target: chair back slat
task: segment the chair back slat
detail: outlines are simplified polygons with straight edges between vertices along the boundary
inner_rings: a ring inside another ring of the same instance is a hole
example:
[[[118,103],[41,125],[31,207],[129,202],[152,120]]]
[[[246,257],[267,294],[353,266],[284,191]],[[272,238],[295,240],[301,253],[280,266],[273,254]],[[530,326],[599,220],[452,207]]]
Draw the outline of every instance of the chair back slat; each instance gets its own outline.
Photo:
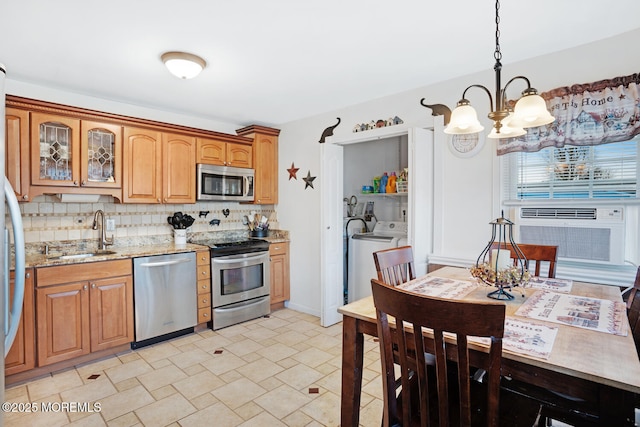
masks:
[[[466,302],[427,297],[390,286],[376,279],[372,279],[372,292],[377,315],[385,400],[384,425],[400,424],[405,426],[414,425],[411,418],[419,413],[420,425],[426,426],[434,411],[438,413],[438,425],[447,427],[453,419],[459,419],[461,425],[471,424],[470,362],[467,336],[490,337],[491,343],[487,365],[482,367],[487,371],[488,383],[485,426],[498,426],[502,338],[504,334],[505,305],[497,302]],[[395,344],[399,353],[400,373],[402,377],[402,414],[397,413],[393,349]],[[436,377],[438,410],[427,407],[426,402],[433,402],[435,390],[428,387],[435,382],[429,380],[429,374],[434,372],[426,369],[424,356],[426,352],[435,354],[435,373]],[[457,358],[457,370],[448,373],[447,349],[451,344],[444,332],[456,334]],[[411,360],[416,360],[414,374],[418,376],[416,388],[409,381]],[[394,343],[388,316],[394,317],[396,325],[405,325],[405,328],[397,328]],[[447,398],[452,390],[458,390],[458,408],[449,404],[454,401]],[[414,335],[413,345],[409,348],[406,335],[409,331],[423,331]],[[455,383],[449,383],[449,376],[457,375]],[[419,401],[420,412],[410,406]]]
[[[534,271],[528,270],[534,275],[540,277],[543,270],[541,268],[542,264],[548,264],[548,268],[546,277],[551,278],[555,278],[555,274],[557,259],[557,246],[530,244],[520,244],[519,242],[518,246],[527,260],[529,265],[526,267],[531,269],[531,261],[535,261],[535,266]],[[510,250],[514,259],[515,255],[515,251],[511,243],[501,243],[503,244],[497,243],[492,244],[492,249],[497,249],[497,248]]]
[[[373,253],[374,261],[379,280],[391,286],[397,286],[415,278],[415,270],[412,247],[410,246],[404,246],[396,248],[392,248],[379,251]]]

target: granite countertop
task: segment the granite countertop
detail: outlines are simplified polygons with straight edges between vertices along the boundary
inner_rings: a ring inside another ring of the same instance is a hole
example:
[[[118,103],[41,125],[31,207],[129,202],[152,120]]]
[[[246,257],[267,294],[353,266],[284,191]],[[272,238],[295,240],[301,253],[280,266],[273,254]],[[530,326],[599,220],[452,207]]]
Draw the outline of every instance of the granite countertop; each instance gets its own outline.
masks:
[[[180,245],[176,245],[172,243],[148,245],[109,248],[106,250],[116,252],[113,254],[104,254],[81,258],[61,259],[58,254],[53,253],[49,255],[39,254],[35,254],[27,255],[25,262],[27,268],[85,263],[123,259],[128,259],[136,257],[188,252],[192,252],[209,248],[205,246],[192,244]],[[65,254],[74,255],[73,251]]]
[[[84,257],[72,258],[60,258],[60,256],[97,252],[95,248],[97,241],[68,242],[58,245],[54,241],[48,246],[59,250],[53,249],[48,255],[42,254],[39,245],[36,251],[34,247],[27,251],[25,260],[26,268],[87,263],[131,258],[138,257],[208,250],[207,246],[190,243],[183,245],[175,245],[172,240],[156,241],[152,239],[141,240],[137,242],[122,239],[123,246],[118,245],[118,238],[115,245],[106,247],[106,251],[115,252]],[[221,233],[205,233],[193,234],[189,239],[197,240],[214,239],[222,238],[231,235],[242,239],[248,237],[246,232],[235,232]],[[259,238],[270,243],[279,243],[289,241],[289,232],[284,230],[270,230],[268,236]]]

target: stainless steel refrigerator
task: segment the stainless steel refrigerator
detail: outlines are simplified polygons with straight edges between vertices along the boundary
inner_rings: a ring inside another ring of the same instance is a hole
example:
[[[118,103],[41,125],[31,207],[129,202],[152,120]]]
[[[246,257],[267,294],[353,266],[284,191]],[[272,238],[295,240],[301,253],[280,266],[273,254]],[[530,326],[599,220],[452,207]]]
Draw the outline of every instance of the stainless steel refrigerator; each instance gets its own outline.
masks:
[[[4,65],[0,63],[0,115],[1,119],[0,124],[0,188],[2,188],[2,200],[0,204],[0,261],[0,269],[2,278],[0,296],[0,327],[4,333],[4,339],[0,340],[0,350],[4,356],[0,360],[0,400],[4,403],[4,357],[9,351],[16,335],[20,320],[24,296],[25,258],[24,238],[21,215],[16,197],[13,189],[5,176],[6,160],[6,150],[5,87],[6,69]],[[10,281],[11,258],[15,258],[15,282],[13,296],[10,299],[9,279]],[[10,234],[5,225],[7,212],[13,231],[13,252],[10,240]],[[0,412],[0,426],[4,426],[4,419]]]

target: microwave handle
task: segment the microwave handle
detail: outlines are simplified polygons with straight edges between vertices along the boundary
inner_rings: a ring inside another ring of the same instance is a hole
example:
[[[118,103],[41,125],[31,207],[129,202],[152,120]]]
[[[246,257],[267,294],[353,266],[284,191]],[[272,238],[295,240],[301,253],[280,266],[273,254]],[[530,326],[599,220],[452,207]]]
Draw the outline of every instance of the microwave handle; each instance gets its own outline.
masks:
[[[251,181],[254,181],[256,179],[251,177],[245,177],[244,180],[245,184],[244,195],[250,196],[248,195],[253,195],[253,189],[252,187],[254,183]]]

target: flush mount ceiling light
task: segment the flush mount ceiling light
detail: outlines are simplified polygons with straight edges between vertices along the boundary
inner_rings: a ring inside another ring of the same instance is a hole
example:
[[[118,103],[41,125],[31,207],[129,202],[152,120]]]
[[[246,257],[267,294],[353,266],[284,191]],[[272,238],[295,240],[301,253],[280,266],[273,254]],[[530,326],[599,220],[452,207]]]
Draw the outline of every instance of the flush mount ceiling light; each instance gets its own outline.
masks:
[[[495,92],[495,109],[491,93],[485,86],[474,84],[465,89],[461,99],[451,114],[450,122],[443,132],[450,134],[468,134],[481,132],[484,128],[478,120],[476,111],[466,98],[466,91],[473,87],[482,89],[488,94],[490,103],[490,111],[488,116],[494,123],[492,131],[487,137],[492,138],[509,138],[526,134],[525,128],[540,126],[553,122],[554,118],[548,111],[544,100],[530,84],[529,79],[523,76],[517,76],[508,81],[503,90],[501,86],[501,63],[502,55],[500,49],[499,38],[500,34],[499,25],[500,19],[499,14],[500,2],[496,0],[495,13],[496,30],[495,35],[496,46],[494,54],[495,62],[494,68],[496,85]],[[514,81],[519,79],[524,80],[528,87],[522,92],[522,96],[517,102],[512,112],[507,105],[506,92],[507,87]]]
[[[170,72],[177,77],[183,79],[189,79],[197,76],[206,66],[205,60],[195,55],[183,52],[167,52],[161,55],[162,61]]]

